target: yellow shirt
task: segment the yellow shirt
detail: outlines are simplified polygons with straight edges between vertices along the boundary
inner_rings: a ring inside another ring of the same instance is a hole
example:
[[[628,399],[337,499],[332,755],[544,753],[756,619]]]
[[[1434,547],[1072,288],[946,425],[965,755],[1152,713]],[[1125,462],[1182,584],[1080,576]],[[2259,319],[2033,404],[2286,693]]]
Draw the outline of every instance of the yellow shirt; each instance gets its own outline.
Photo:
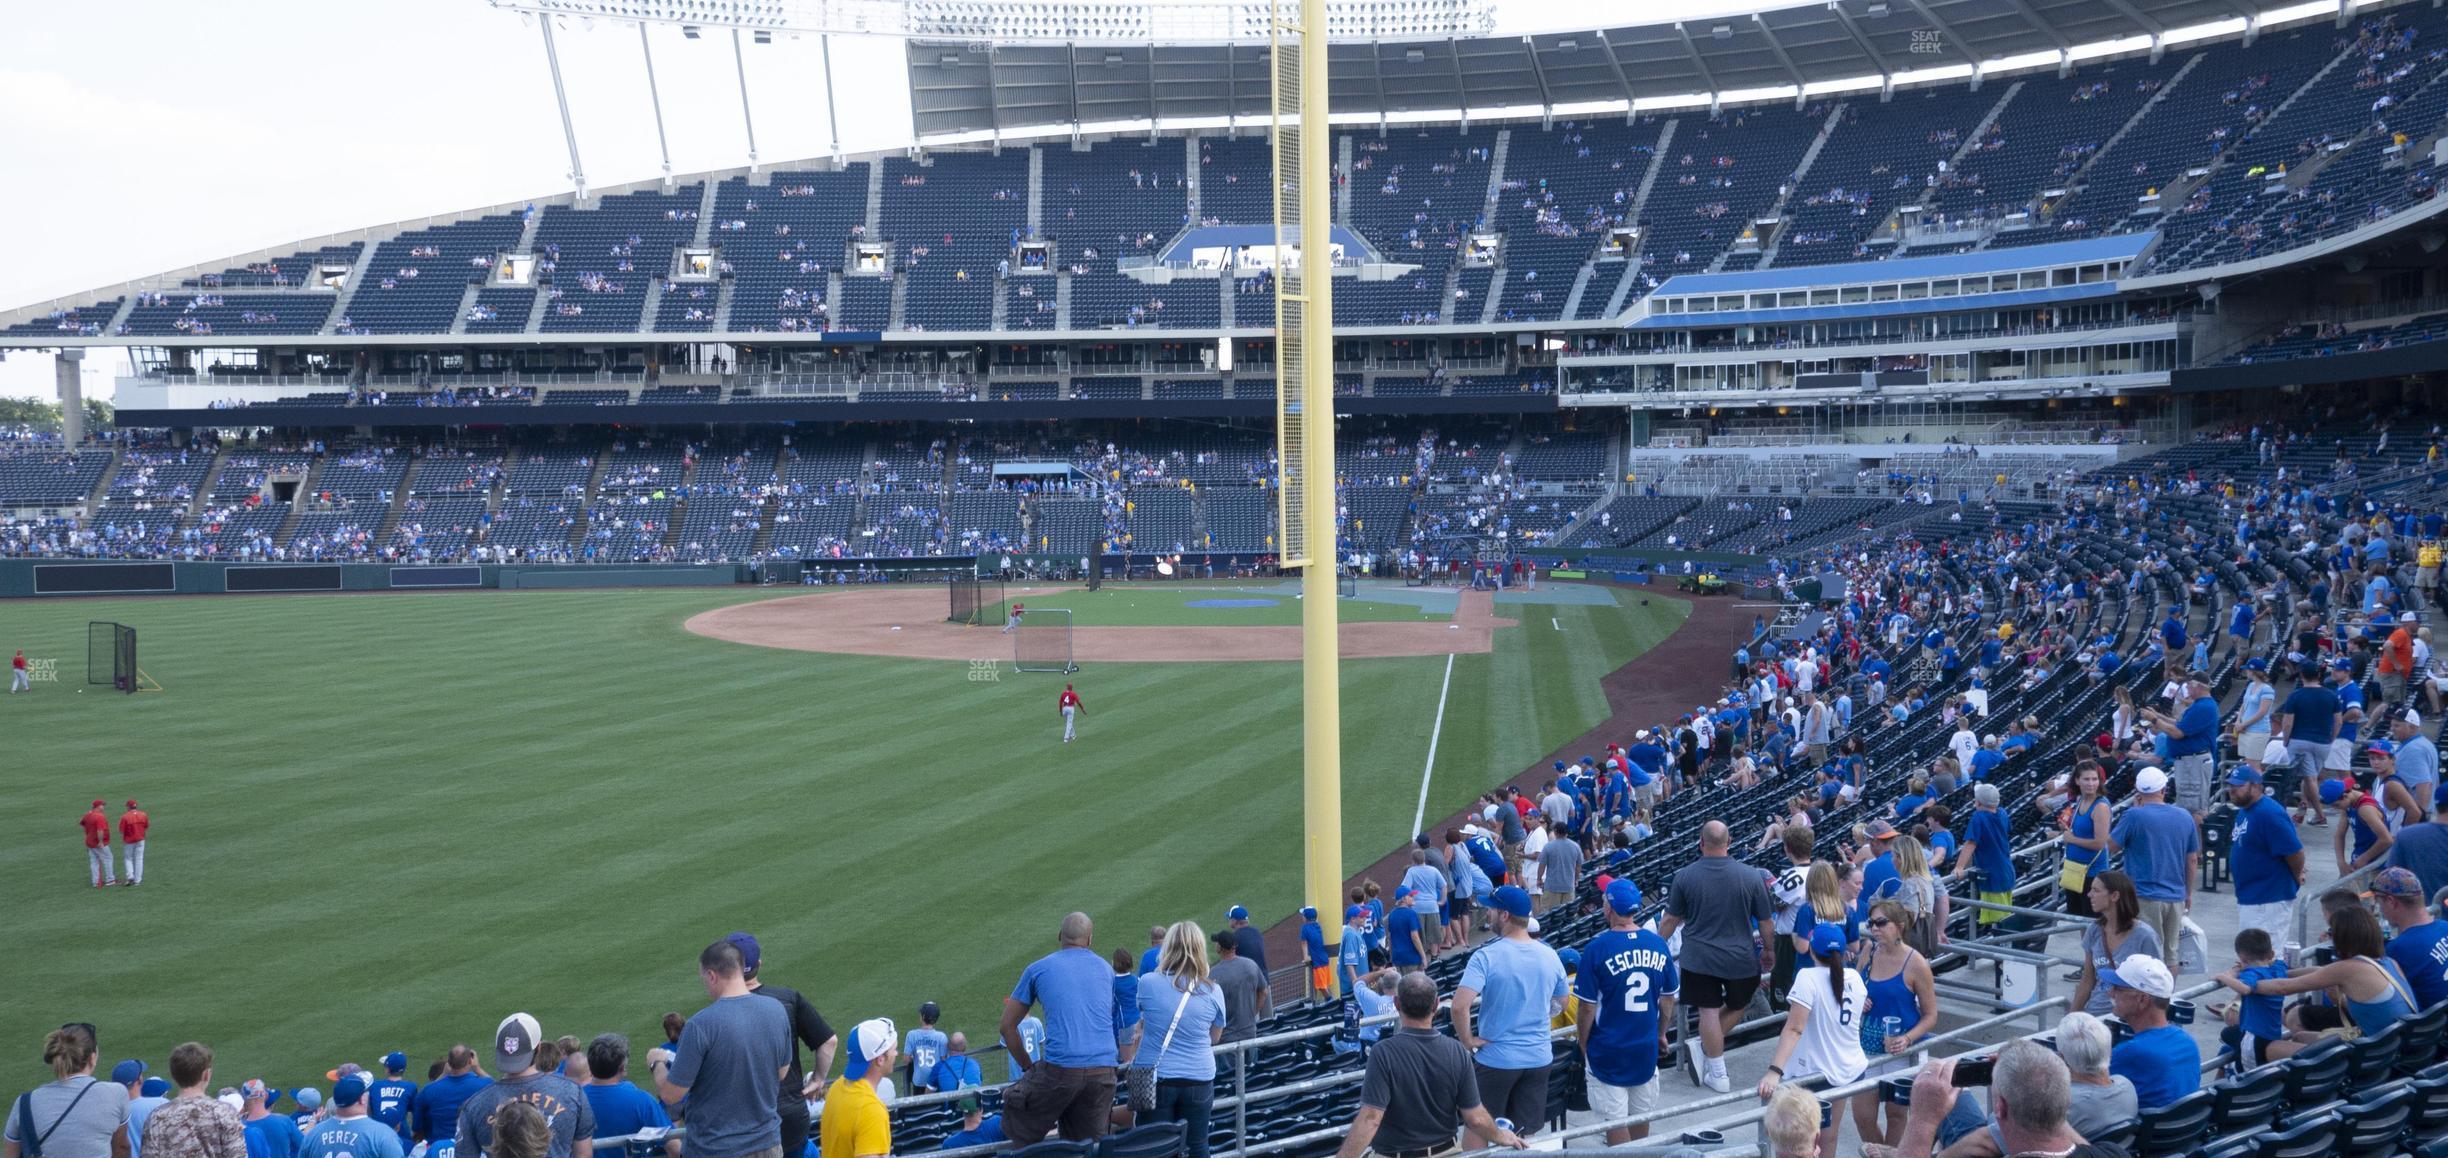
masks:
[[[1551,1029],[1564,1029],[1576,1025],[1579,1000],[1576,994],[1568,991],[1562,1010],[1551,1019]]]
[[[844,1077],[835,1081],[828,1090],[819,1127],[820,1158],[862,1158],[891,1154],[892,1144],[888,1114],[871,1084]]]
[[[2418,552],[2418,566],[2433,568],[2440,566],[2443,552],[2441,547],[2437,544],[2424,544]]]

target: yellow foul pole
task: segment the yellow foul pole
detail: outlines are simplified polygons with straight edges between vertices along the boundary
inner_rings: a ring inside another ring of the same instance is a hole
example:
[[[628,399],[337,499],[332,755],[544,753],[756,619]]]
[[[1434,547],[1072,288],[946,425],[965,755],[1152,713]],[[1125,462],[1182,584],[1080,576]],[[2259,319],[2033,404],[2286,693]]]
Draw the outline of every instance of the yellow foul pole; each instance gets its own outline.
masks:
[[[1272,29],[1278,265],[1297,222],[1298,266],[1278,269],[1278,425],[1284,564],[1303,568],[1304,899],[1318,910],[1330,944],[1339,941],[1343,906],[1340,787],[1339,670],[1332,317],[1331,178],[1325,1],[1276,0]]]

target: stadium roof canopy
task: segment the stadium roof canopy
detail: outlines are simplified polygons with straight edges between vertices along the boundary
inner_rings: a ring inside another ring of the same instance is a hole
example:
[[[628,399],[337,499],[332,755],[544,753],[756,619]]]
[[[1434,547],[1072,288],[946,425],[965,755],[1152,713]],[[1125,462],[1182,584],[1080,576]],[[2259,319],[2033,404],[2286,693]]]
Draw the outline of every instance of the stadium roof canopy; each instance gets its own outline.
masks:
[[[1606,113],[1817,95],[2076,64],[2092,57],[2131,54],[2214,37],[2256,33],[2263,24],[2337,13],[2336,1],[2269,8],[2255,0],[1838,0],[1710,18],[1524,36],[1337,38],[1330,44],[1331,115],[1342,123]],[[1108,132],[1155,125],[1186,128],[1265,119],[1269,113],[1269,57],[1264,42],[1169,43],[1165,41],[1052,43],[921,37],[906,41],[914,130],[927,143],[1044,133],[1055,127]]]

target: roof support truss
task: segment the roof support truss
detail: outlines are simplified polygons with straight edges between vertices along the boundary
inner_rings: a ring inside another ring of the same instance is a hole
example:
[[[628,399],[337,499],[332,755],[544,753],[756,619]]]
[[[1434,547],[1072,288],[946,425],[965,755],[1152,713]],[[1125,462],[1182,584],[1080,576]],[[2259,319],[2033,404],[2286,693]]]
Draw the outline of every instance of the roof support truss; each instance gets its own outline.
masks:
[[[1796,107],[1799,111],[1806,103],[1805,89],[1806,81],[1761,14],[1756,11],[1750,16],[1766,42],[1796,87]]]
[[[1717,107],[1719,87],[1684,23],[1677,21],[1674,28],[1711,97],[1711,108],[1713,113]]]

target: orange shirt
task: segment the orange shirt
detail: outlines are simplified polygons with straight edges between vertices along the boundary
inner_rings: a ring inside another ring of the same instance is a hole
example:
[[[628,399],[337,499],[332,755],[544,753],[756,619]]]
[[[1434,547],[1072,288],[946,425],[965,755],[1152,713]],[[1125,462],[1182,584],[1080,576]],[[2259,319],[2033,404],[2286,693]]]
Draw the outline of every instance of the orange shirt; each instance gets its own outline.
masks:
[[[2400,626],[2387,639],[2376,667],[2379,672],[2389,674],[2410,675],[2412,671],[2412,635],[2407,628]]]
[[[121,815],[119,822],[119,830],[122,841],[131,844],[144,842],[149,824],[149,816],[141,810],[131,809]]]
[[[110,845],[110,822],[105,812],[97,809],[84,814],[80,822],[84,832],[86,847],[90,849],[104,847]]]

